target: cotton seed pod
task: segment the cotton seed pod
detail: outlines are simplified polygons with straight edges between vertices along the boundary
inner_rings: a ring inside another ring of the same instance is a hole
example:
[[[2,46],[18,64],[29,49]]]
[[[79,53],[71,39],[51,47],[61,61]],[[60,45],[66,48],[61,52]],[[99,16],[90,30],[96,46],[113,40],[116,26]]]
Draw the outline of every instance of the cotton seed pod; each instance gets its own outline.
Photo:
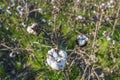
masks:
[[[52,69],[57,70],[63,70],[65,66],[67,57],[67,53],[65,51],[61,50],[58,50],[52,49],[48,51],[47,58],[47,63]]]
[[[87,37],[84,35],[79,35],[76,40],[77,45],[79,45],[81,47],[87,46],[86,45],[88,41],[88,37]]]

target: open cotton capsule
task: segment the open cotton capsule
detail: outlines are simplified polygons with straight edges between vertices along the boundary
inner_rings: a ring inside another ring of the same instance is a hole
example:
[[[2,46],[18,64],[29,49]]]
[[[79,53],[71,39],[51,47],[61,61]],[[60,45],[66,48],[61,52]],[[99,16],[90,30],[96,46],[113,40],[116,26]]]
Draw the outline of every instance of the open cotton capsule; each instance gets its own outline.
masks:
[[[57,70],[63,70],[65,66],[67,57],[67,53],[65,51],[61,50],[58,50],[52,49],[48,51],[47,58],[47,63],[52,69]]]
[[[87,44],[88,40],[88,37],[87,37],[84,35],[79,35],[76,40],[77,45],[81,46],[79,47],[83,47]]]

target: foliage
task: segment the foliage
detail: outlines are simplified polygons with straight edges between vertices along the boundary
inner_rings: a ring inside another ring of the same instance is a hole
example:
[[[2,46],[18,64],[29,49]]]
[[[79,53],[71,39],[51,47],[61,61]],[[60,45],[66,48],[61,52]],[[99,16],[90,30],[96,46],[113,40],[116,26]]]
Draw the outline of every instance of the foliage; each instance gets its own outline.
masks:
[[[13,2],[8,0],[1,0],[0,5],[3,9],[0,12],[0,79],[5,80],[42,80],[79,80],[103,80],[103,78],[106,80],[116,80],[120,79],[119,77],[120,73],[120,44],[120,18],[119,20],[120,14],[120,9],[119,5],[120,3],[118,0],[112,1],[114,2],[110,4],[115,7],[108,9],[104,9],[104,7],[100,8],[101,4],[106,4],[111,1],[107,0],[107,1],[98,0],[100,1],[94,0],[82,0],[84,1],[78,0],[45,0],[47,1],[41,0],[22,0],[26,3],[17,1]],[[46,59],[47,51],[52,48],[57,48],[61,49],[66,50],[68,54],[68,60],[64,71],[57,71],[53,70],[48,66],[46,64]],[[34,23],[38,23],[40,30],[40,34],[36,35],[28,34],[27,27],[23,27],[22,23],[24,23],[28,26],[30,26]],[[83,47],[80,47],[76,45],[75,41],[78,35],[82,35],[80,34],[85,34],[89,39],[87,46]],[[25,10],[22,16],[16,10],[17,5],[23,5]],[[107,31],[112,40],[108,41],[106,37],[107,36],[103,36],[103,31]],[[12,7],[11,8],[12,15],[6,12],[8,6]],[[43,12],[33,11],[39,8],[43,8]],[[101,78],[99,72],[104,73],[104,77]],[[82,16],[82,19],[77,19],[78,16]],[[99,68],[102,71],[95,71]],[[15,2],[15,6],[10,6]],[[113,40],[115,40],[115,44],[113,44]],[[44,18],[46,22],[42,21]],[[69,79],[66,78],[69,77]],[[32,11],[34,12],[29,12]]]

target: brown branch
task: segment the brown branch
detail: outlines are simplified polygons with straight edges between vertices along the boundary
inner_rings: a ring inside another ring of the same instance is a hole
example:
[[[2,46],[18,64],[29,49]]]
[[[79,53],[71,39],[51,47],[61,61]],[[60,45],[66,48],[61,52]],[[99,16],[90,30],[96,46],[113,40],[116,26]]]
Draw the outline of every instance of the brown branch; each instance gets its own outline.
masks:
[[[113,28],[113,32],[112,30],[111,36],[113,36],[113,33],[114,35],[116,25],[119,19],[118,16],[119,18],[120,11],[120,7],[119,5],[118,11],[116,13],[116,18],[117,18],[114,23]],[[120,6],[120,1],[119,4]]]
[[[65,80],[70,80],[67,72],[65,71],[67,70],[63,70],[63,75],[64,73]]]

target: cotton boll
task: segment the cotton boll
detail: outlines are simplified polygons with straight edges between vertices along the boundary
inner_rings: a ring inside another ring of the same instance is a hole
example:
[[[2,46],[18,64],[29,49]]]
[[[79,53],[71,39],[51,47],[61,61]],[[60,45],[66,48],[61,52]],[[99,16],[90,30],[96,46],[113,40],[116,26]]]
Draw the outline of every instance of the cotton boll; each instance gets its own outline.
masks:
[[[34,32],[33,31],[29,25],[27,28],[27,32],[30,33]]]
[[[40,30],[38,24],[37,23],[33,23],[32,26],[28,26],[27,29],[27,31],[29,34],[38,35]]]
[[[87,44],[88,40],[88,38],[84,35],[80,36],[79,35],[76,41],[77,44],[81,47],[85,46]]]
[[[76,20],[82,20],[83,18],[84,17],[80,15],[78,16],[77,16]]]
[[[93,13],[96,14],[97,13],[94,9]]]
[[[44,19],[40,20],[44,23],[46,23],[46,20]]]
[[[11,53],[10,52],[9,57],[13,58],[17,56],[16,55],[15,53]]]
[[[109,21],[111,19],[108,17],[107,16],[106,21]]]
[[[31,26],[29,26],[27,27],[27,31],[29,34],[33,34],[36,35],[37,33],[33,30]]]
[[[33,23],[31,27],[34,28],[38,25],[37,23]]]
[[[112,44],[115,44],[116,43],[114,39],[112,42]]]
[[[50,67],[55,70],[60,70],[64,69],[66,62],[67,57],[67,53],[65,51],[61,50],[58,50],[52,49],[48,51],[47,58],[47,62]]]
[[[7,9],[10,10],[11,8],[9,5]]]
[[[105,3],[102,3],[101,6],[105,6]]]
[[[53,24],[52,21],[49,21],[48,24],[50,26]]]
[[[79,40],[78,42],[80,46],[81,44],[81,46],[86,44],[86,40]]]
[[[107,40],[110,41],[113,39],[109,36],[107,36]]]
[[[9,30],[9,27],[6,27],[6,30]]]
[[[43,9],[42,8],[38,8],[38,12],[43,13]]]

